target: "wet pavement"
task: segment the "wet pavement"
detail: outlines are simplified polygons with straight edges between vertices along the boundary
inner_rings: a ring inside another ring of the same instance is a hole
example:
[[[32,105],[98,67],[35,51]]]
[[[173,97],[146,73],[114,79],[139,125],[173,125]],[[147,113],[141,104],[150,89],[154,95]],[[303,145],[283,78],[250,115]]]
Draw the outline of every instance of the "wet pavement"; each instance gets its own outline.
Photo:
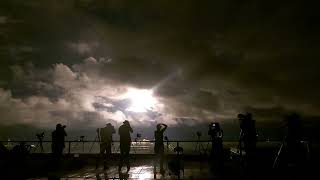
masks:
[[[48,177],[53,177],[63,179],[70,179],[74,180],[87,179],[136,179],[140,180],[149,179],[213,179],[214,177],[211,172],[207,162],[203,161],[204,162],[187,161],[183,162],[183,168],[181,168],[179,176],[169,169],[167,163],[164,164],[165,172],[161,174],[159,166],[158,164],[155,171],[154,169],[153,160],[148,159],[146,160],[139,160],[138,162],[132,163],[130,169],[128,173],[126,173],[127,169],[125,165],[119,173],[117,163],[113,163],[107,170],[103,170],[102,166],[97,169],[92,165],[88,165],[80,169],[75,170],[68,172],[50,172]],[[39,178],[37,179],[44,179],[47,177]]]
[[[103,170],[102,163],[98,169],[95,169],[96,160],[99,154],[65,154],[62,160],[57,165],[52,159],[51,154],[43,153],[35,154],[31,154],[23,158],[7,156],[0,158],[0,168],[2,176],[0,179],[70,179],[74,180],[89,179],[180,179],[235,179],[239,180],[246,179],[307,179],[318,173],[317,169],[320,158],[317,149],[311,152],[310,160],[302,163],[302,166],[290,166],[280,161],[279,166],[275,169],[272,168],[274,159],[278,149],[271,146],[265,146],[262,148],[257,149],[254,165],[250,167],[246,166],[241,160],[237,152],[234,148],[226,149],[225,154],[223,169],[211,169],[209,165],[210,160],[208,154],[201,154],[196,155],[184,154],[182,160],[182,169],[178,175],[173,173],[167,162],[175,162],[176,155],[172,154],[166,154],[165,164],[164,162],[165,173],[161,174],[159,168],[159,164],[154,172],[154,154],[130,154],[130,160],[131,168],[127,174],[125,166],[120,173],[118,172],[119,154],[113,154],[109,163],[109,169]],[[283,158],[283,162],[287,160]]]

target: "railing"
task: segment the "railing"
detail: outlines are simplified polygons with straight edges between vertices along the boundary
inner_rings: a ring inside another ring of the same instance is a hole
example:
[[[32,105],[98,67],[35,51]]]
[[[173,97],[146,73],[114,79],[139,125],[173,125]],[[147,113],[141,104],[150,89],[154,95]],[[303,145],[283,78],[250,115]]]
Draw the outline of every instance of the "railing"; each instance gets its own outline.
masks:
[[[179,140],[181,141],[164,141],[165,152],[169,154],[172,153],[172,154],[176,153],[174,150],[175,147],[183,147],[183,154],[206,154],[210,152],[211,148],[211,141],[205,140],[207,141],[185,141]],[[92,154],[99,153],[100,143],[99,141],[81,141],[65,141],[65,145],[64,152],[66,154]],[[42,149],[40,141],[0,141],[4,145],[10,150],[16,145],[21,144],[19,143],[24,143],[30,147],[30,153],[51,153],[51,145],[52,141],[42,141]],[[154,141],[150,140],[138,140],[133,142],[132,140],[130,153],[137,154],[154,154]],[[112,146],[112,153],[120,153],[120,141],[113,141]]]

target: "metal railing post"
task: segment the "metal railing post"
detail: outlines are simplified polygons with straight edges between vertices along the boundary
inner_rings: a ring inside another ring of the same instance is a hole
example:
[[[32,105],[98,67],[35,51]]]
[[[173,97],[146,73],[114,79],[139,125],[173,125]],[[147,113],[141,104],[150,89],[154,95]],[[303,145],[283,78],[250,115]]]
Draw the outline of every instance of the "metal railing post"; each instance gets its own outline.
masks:
[[[69,141],[68,144],[68,154],[70,154],[71,150],[71,141]]]

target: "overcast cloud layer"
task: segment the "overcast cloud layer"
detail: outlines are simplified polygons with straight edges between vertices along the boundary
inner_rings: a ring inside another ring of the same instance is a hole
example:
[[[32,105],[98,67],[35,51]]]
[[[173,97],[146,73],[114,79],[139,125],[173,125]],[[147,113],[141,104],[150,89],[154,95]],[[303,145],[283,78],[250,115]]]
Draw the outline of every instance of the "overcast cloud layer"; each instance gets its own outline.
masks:
[[[320,115],[319,109],[320,103],[319,99],[320,85],[316,81],[320,78],[319,67],[319,24],[315,22],[318,18],[316,6],[298,1],[236,1],[230,0],[222,1],[204,0],[200,2],[195,0],[182,1],[174,0],[149,1],[143,0],[136,2],[128,0],[90,1],[64,1],[48,0],[39,2],[35,0],[24,1],[16,0],[10,0],[0,2],[0,109],[2,125],[25,124],[40,127],[52,127],[57,121],[76,127],[103,125],[108,119],[117,124],[128,118],[135,125],[150,126],[157,122],[165,122],[172,125],[186,124],[190,125],[211,121],[230,122],[235,119],[237,113],[251,111],[259,124],[267,124],[281,121],[283,115],[295,111],[307,116],[316,117]],[[158,101],[157,106],[148,113],[135,113],[126,111],[126,99],[118,98],[132,87],[144,89],[154,89],[154,94]]]

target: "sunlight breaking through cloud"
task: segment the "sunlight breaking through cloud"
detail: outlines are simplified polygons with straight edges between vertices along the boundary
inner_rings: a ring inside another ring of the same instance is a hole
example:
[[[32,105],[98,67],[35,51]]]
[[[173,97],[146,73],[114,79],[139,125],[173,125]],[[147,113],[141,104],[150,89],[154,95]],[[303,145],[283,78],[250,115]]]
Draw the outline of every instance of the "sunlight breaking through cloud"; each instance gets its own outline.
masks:
[[[148,112],[146,111],[155,108],[155,104],[157,103],[156,98],[153,97],[153,93],[152,90],[142,89],[129,88],[127,93],[124,96],[124,98],[129,98],[131,101],[130,107],[127,109],[128,111],[139,112]]]

